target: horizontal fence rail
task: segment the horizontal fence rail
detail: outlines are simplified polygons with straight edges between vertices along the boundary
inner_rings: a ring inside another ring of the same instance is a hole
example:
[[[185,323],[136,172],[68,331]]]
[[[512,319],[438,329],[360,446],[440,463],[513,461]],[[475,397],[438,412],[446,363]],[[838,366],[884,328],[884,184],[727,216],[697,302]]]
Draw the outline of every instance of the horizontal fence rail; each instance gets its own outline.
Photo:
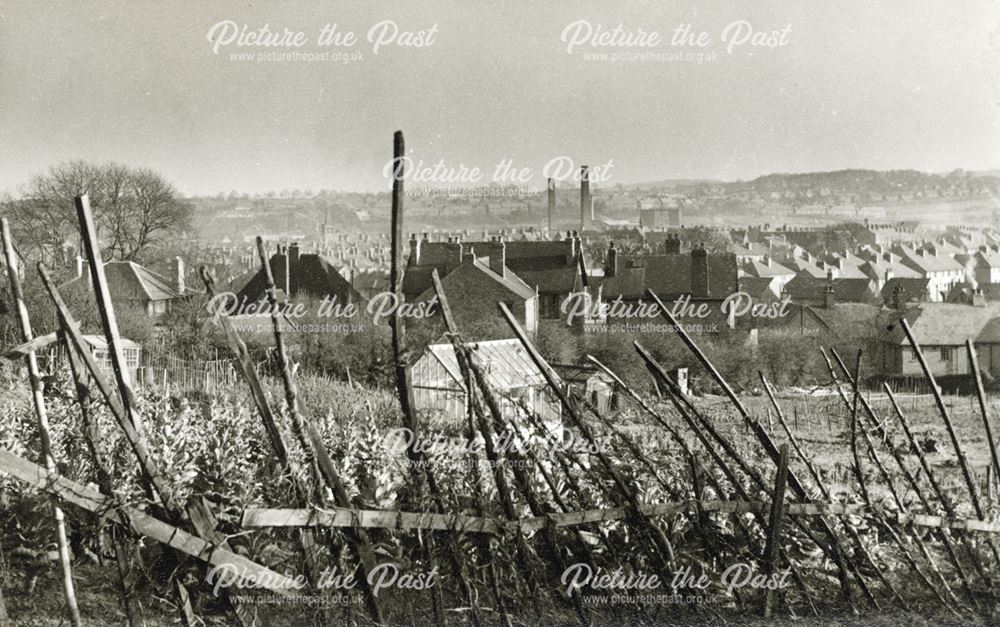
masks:
[[[334,527],[438,530],[497,535],[514,531],[535,532],[548,526],[567,527],[622,520],[629,516],[628,508],[618,507],[538,516],[509,521],[477,516],[338,508],[332,509],[286,509],[248,508],[244,510],[241,523],[244,528],[301,527]],[[871,507],[860,503],[822,502],[789,503],[784,512],[790,516],[874,516],[894,524],[1000,534],[1000,523],[966,518],[951,518],[933,515],[913,514],[882,507]],[[641,511],[649,516],[675,516],[682,513],[695,513],[698,509],[707,513],[764,513],[771,505],[765,501],[691,501],[642,504]]]

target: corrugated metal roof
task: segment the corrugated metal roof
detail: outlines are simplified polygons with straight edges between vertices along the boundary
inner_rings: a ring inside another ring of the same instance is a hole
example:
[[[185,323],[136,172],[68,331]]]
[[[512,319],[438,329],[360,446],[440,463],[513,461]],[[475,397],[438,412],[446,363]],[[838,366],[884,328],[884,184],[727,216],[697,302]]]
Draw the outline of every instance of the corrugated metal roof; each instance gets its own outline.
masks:
[[[104,350],[108,348],[108,344],[105,337],[100,335],[83,335],[82,338],[94,348]],[[141,349],[141,345],[131,340],[125,338],[121,338],[122,348],[128,348]]]
[[[535,365],[526,351],[517,339],[503,339],[470,343],[466,344],[480,360],[487,377],[487,381],[493,389],[504,390],[527,387],[546,386],[544,375]],[[457,382],[463,382],[460,368],[452,344],[432,344],[423,358],[430,356],[438,360]]]

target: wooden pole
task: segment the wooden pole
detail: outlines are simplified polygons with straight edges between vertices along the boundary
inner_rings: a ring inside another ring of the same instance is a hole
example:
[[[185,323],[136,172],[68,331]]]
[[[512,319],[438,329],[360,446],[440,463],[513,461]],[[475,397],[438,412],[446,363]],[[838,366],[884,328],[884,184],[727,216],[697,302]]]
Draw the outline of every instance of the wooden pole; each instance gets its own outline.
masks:
[[[775,483],[772,492],[772,503],[769,518],[767,541],[765,547],[763,565],[764,573],[769,581],[774,576],[781,538],[781,529],[783,521],[785,493],[788,470],[788,445],[783,443],[780,447],[780,456],[775,478]],[[774,590],[766,589],[763,610],[763,617],[768,618],[772,617],[773,608]]]
[[[541,373],[575,426],[587,441],[595,450],[595,456],[607,471],[618,490],[636,515],[636,520],[643,525],[659,558],[668,571],[675,560],[673,548],[662,529],[642,513],[638,495],[632,485],[626,482],[614,464],[601,449],[589,426],[583,421],[559,384],[549,366],[538,352],[505,303],[498,302],[498,308],[536,367]]]
[[[104,518],[117,524],[130,526],[138,533],[210,565],[232,569],[257,587],[268,590],[284,597],[294,598],[299,587],[293,579],[265,567],[217,543],[209,541],[159,520],[138,508],[130,506],[117,507],[115,503],[93,488],[80,484],[58,474],[49,473],[46,469],[14,455],[5,449],[0,449],[0,472],[8,474],[38,489],[61,498],[71,504],[98,514]]]
[[[68,359],[83,423],[82,433],[94,466],[98,485],[102,493],[109,498],[115,499],[111,469],[98,444],[101,439],[97,419],[91,408],[91,398],[85,367],[67,335],[67,322],[59,315],[62,339]],[[112,529],[113,546],[118,574],[119,593],[127,623],[131,627],[137,627],[143,624],[141,605],[133,593],[134,583],[133,572],[129,556],[129,549],[124,529]],[[98,534],[103,533],[102,525],[98,524]]]
[[[934,398],[948,433],[956,454],[958,463],[970,495],[973,507],[977,516],[981,520],[985,520],[985,513],[981,505],[977,490],[971,475],[969,464],[951,420],[950,416],[934,377],[919,345],[906,319],[902,318],[899,322],[916,354],[917,359],[931,387]],[[1000,549],[994,539],[990,538],[989,543],[995,562],[1000,562]],[[976,560],[977,566],[980,561]]]
[[[785,419],[783,410],[771,390],[771,386],[763,374],[759,372],[760,379],[775,409],[781,425],[787,434],[794,450],[807,467],[825,498],[829,500],[832,495],[821,480],[817,471],[809,459],[804,454],[796,438],[791,432]],[[858,550],[875,571],[878,578],[886,588],[901,605],[905,603],[896,588],[886,576],[864,544],[860,534],[849,520],[842,519],[845,528],[851,536]],[[918,574],[934,594],[938,592],[918,567],[902,541],[891,529],[887,527],[898,547],[907,559],[910,565]],[[868,437],[867,432],[862,429],[871,450],[871,454],[880,468],[884,473],[884,468],[878,459]],[[873,505],[866,491],[862,493],[866,505]],[[904,509],[901,501],[897,497],[896,502],[900,510]],[[860,579],[861,571],[854,566],[855,575]],[[890,488],[895,496],[895,492],[890,480]],[[856,454],[856,447],[852,445],[852,451]],[[857,461],[856,466],[861,467]],[[857,423],[852,419],[852,424]]]
[[[389,316],[396,388],[403,417],[403,426],[411,431],[414,443],[418,441],[420,427],[415,404],[411,367],[405,345],[405,329],[399,306],[403,303],[402,282],[402,259],[405,164],[405,144],[402,131],[396,131],[393,136],[393,172],[391,198],[391,233],[390,288],[397,304]],[[425,487],[429,487],[437,505],[443,506],[433,471],[422,454],[411,445],[406,448],[407,459],[418,466],[417,477],[417,492],[419,499],[425,495]],[[449,546],[464,597],[471,607],[470,617],[475,625],[480,624],[479,612],[464,575],[457,545],[452,537]],[[442,606],[444,602],[440,587],[435,587],[431,592],[435,621],[440,623],[444,621]],[[435,541],[433,535],[428,535],[424,550],[426,560],[433,568]]]
[[[143,429],[141,421],[134,410],[135,402],[130,379],[130,373],[127,367],[115,312],[106,276],[96,228],[93,219],[88,196],[84,194],[75,198],[78,219],[80,226],[82,243],[89,262],[89,268],[95,296],[102,325],[108,344],[108,352],[123,407],[137,432],[142,433]]]
[[[773,463],[777,464],[779,452],[773,440],[759,422],[753,420],[726,380],[653,291],[647,288],[646,293],[656,302],[660,315],[666,319],[670,327],[712,376],[723,390],[743,419],[744,423],[754,434],[759,443]],[[821,518],[820,524],[824,533],[831,539],[832,547],[828,554],[837,566],[844,600],[853,605],[850,588],[846,562],[838,548],[835,533],[826,520]],[[803,486],[793,471],[789,471],[788,483],[797,499],[806,500],[808,496]],[[826,551],[825,545],[819,545]]]
[[[3,594],[2,586],[0,586],[0,627],[11,627],[9,616],[7,612]]]
[[[993,435],[983,384],[976,351],[971,339],[967,339],[966,344],[969,359],[984,427],[985,436],[991,453],[992,466],[994,473],[1000,473],[1000,460],[995,439]],[[988,487],[991,472],[987,476]],[[991,490],[987,490],[991,501]]]
[[[135,428],[133,421],[129,420],[119,396],[107,381],[79,331],[78,326],[43,264],[39,263],[37,267],[43,283],[57,310],[60,320],[64,321],[63,330],[86,366],[139,463],[142,480],[153,498],[159,498],[168,519],[175,525],[190,523],[198,535],[223,547],[228,546],[225,536],[215,530],[204,526],[205,516],[191,508],[185,510],[178,504],[167,480],[150,454],[143,433]],[[191,606],[189,594],[179,577],[171,577],[181,622],[189,627],[199,622]],[[229,603],[237,623],[243,625],[253,625],[246,621],[247,612],[235,603]],[[174,559],[176,555],[168,554],[168,559]],[[227,590],[225,598],[228,602],[230,596]]]
[[[887,447],[904,474],[910,481],[928,512],[933,511],[897,452],[888,441],[887,429],[864,396],[854,395],[855,402],[860,401],[861,405],[873,423],[873,429],[882,435],[883,444]],[[950,538],[946,533],[941,535],[948,556],[955,568],[965,589],[971,598],[975,600],[971,587]],[[840,386],[840,382],[831,360],[825,350],[821,348],[821,353],[828,369],[831,379],[846,410],[853,416],[854,407]],[[918,535],[914,535],[919,548],[938,576],[945,590],[955,603],[959,603],[937,566],[934,559]],[[867,431],[862,429],[871,450],[872,456],[885,478],[896,501],[902,511],[902,501],[896,491],[891,477],[882,465],[875,453]],[[857,386],[857,377],[849,370],[837,351],[831,348],[830,352],[846,380],[854,390]],[[888,392],[890,403],[899,411],[888,385],[883,385]],[[931,475],[931,482],[935,481]]]
[[[35,351],[30,351],[25,355],[25,359],[32,396],[32,401],[38,422],[43,461],[48,472],[56,473],[56,466],[52,450],[51,435],[47,410],[43,394],[43,387]],[[17,314],[22,341],[28,343],[34,338],[18,270],[18,263],[7,219],[3,218],[0,222],[2,229],[2,243],[13,300]],[[69,544],[67,536],[64,515],[58,505],[53,504],[56,532],[59,550],[59,559],[63,578],[62,583],[70,620],[74,627],[79,627],[81,618],[75,594]]]
[[[945,511],[950,517],[954,517],[956,513],[954,508],[940,487],[923,452],[910,429],[908,421],[897,401],[888,383],[883,382],[883,387],[887,394],[907,441],[917,456],[921,468],[927,477],[932,489]],[[958,558],[957,553],[947,533],[942,530],[942,537],[947,554],[954,567],[965,590],[974,603],[978,604],[970,580]],[[897,454],[893,456],[911,487],[917,495],[926,511],[931,514],[935,510],[919,485],[917,478],[908,470],[900,456]]]
[[[248,349],[227,315],[221,312],[217,319],[224,331],[230,348],[236,357],[236,361],[251,391],[251,395],[275,455],[284,471],[291,477],[294,490],[294,500],[302,506],[309,504],[309,489],[301,478],[301,469],[297,461],[289,456],[287,445],[275,419]],[[299,536],[299,543],[306,566],[307,575],[312,585],[318,589],[318,583],[322,573],[314,530],[302,529]],[[200,273],[208,294],[213,298],[217,293],[214,281],[206,267],[202,265]],[[319,616],[326,622],[326,612],[324,608],[319,608]]]
[[[737,493],[741,498],[749,500],[749,494],[735,471],[710,442],[709,436],[763,493],[768,491],[760,474],[740,457],[730,442],[721,435],[711,422],[701,415],[679,387],[675,381],[671,380],[661,365],[642,346],[638,341],[633,341],[633,346],[658,384],[663,388],[674,407],[730,482]],[[790,564],[796,585],[800,588],[814,615],[819,615],[807,586],[796,568]],[[818,546],[822,546],[807,527],[797,522],[797,526]],[[767,524],[761,512],[758,510],[754,512],[758,519],[761,528],[766,534]],[[754,552],[763,557],[763,548],[758,549],[754,548]],[[751,538],[755,536],[746,531],[744,536]],[[745,527],[742,523],[736,526]],[[839,542],[834,536],[834,542]],[[840,553],[839,547],[835,553]]]
[[[470,416],[477,430],[483,438],[483,450],[491,470],[501,507],[505,515],[509,519],[517,516],[513,493],[507,480],[505,472],[508,466],[505,459],[501,458],[495,446],[495,434],[491,423],[476,396],[476,390],[479,389],[484,402],[489,406],[493,420],[499,422],[498,407],[495,399],[488,388],[481,385],[483,374],[477,361],[473,359],[471,350],[463,343],[437,271],[433,269],[432,277],[433,284],[447,332],[447,336],[453,347],[460,370],[467,385],[466,393],[468,399]],[[514,570],[526,580],[530,589],[536,589],[539,584],[535,579],[529,558],[532,552],[522,534],[518,533],[515,539],[515,554],[519,568]],[[502,615],[501,621],[509,622],[510,618]],[[539,598],[531,597],[538,608]]]

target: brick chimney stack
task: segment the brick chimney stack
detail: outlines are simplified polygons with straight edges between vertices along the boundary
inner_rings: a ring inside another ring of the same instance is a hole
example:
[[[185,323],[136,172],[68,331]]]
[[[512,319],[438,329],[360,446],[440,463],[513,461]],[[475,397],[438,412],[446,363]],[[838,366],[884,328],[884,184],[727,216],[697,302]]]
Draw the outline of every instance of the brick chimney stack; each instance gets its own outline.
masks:
[[[175,259],[175,276],[174,287],[179,295],[183,295],[185,291],[185,265],[182,257],[178,256]],[[78,263],[78,273],[82,270],[82,266]],[[76,258],[80,261],[80,256]]]
[[[664,252],[669,255],[674,254],[680,254],[680,240],[678,235],[672,234],[668,234],[664,242]]]
[[[616,276],[618,267],[618,252],[613,241],[609,241],[609,248],[607,252],[607,258],[605,270],[605,277],[612,277]]]
[[[297,293],[297,288],[298,270],[300,254],[298,243],[292,243],[287,249],[287,254],[288,262],[286,268],[287,277],[286,282],[289,287],[288,291],[290,296]]]
[[[591,196],[589,176],[589,166],[583,164],[580,171],[581,175],[581,179],[580,214],[580,232],[584,231],[587,224],[587,215],[591,208]]]
[[[905,304],[907,300],[904,287],[900,284],[895,286],[893,290],[893,305],[894,309],[902,311],[905,307]]]
[[[505,263],[506,259],[506,243],[500,238],[495,238],[496,241],[490,242],[489,253],[489,265],[490,269],[504,278],[506,269]]]
[[[703,243],[693,247],[691,253],[691,296],[697,298],[707,298],[710,292],[710,281],[708,261],[708,255]]]
[[[407,265],[410,266],[418,265],[420,261],[420,256],[421,240],[418,240],[415,233],[412,233],[409,241],[409,255]],[[424,233],[426,240],[426,232],[425,235]]]
[[[271,258],[270,262],[275,284],[275,288],[281,290],[287,295],[288,289],[287,257],[282,246],[279,243],[276,247],[276,252]]]
[[[568,231],[564,240],[567,245],[566,263],[572,263],[572,261],[576,259],[576,253],[577,239],[573,235],[573,233]]]

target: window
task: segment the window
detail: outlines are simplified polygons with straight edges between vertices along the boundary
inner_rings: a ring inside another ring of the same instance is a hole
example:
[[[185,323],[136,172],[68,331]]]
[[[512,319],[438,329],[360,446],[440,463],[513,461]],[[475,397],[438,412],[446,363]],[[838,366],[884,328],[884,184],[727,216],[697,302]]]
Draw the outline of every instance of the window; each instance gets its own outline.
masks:
[[[952,347],[940,347],[940,356],[942,361],[952,361]]]

